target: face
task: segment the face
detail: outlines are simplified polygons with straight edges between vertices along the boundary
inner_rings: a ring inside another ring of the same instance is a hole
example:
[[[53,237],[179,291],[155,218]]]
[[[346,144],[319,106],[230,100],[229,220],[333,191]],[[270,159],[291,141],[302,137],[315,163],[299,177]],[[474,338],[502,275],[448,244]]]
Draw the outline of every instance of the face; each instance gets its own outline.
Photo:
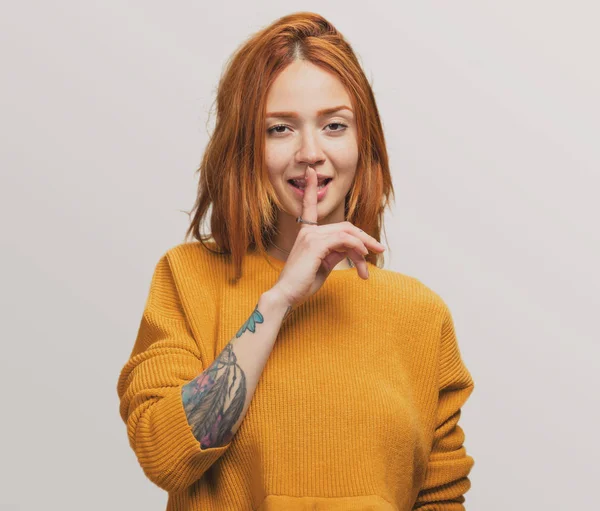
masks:
[[[272,85],[267,97],[267,113],[265,130],[266,144],[266,162],[270,180],[285,210],[279,214],[295,218],[302,213],[302,191],[288,182],[292,178],[303,177],[307,166],[311,166],[321,175],[332,180],[318,193],[318,224],[344,221],[344,198],[352,186],[358,159],[358,150],[355,120],[350,97],[337,77],[313,64],[305,61],[295,61],[280,74]],[[321,112],[325,110],[344,106],[349,107],[334,111]]]

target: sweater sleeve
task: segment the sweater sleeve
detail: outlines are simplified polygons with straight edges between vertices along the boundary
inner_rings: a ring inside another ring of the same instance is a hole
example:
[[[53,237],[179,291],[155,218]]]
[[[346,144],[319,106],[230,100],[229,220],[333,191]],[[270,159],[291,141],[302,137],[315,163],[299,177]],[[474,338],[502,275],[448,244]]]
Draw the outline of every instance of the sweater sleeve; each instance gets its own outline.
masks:
[[[474,383],[470,374],[462,360],[456,337],[452,316],[444,303],[445,315],[441,334],[440,357],[439,390],[436,414],[436,424],[430,456],[424,482],[413,506],[413,510],[426,511],[464,511],[465,493],[469,490],[471,485],[468,475],[474,464],[473,458],[467,454],[464,444],[465,434],[458,422],[461,415],[461,408],[473,391]]]
[[[193,434],[187,419],[182,400],[182,387],[197,376],[205,369],[201,361],[199,346],[190,329],[174,281],[166,253],[160,259],[154,271],[147,300],[133,349],[129,359],[122,369],[118,380],[117,391],[120,402],[120,414],[127,427],[129,442],[146,476],[156,485],[170,493],[182,491],[201,478],[207,469],[227,450],[231,443],[217,447],[203,449]]]

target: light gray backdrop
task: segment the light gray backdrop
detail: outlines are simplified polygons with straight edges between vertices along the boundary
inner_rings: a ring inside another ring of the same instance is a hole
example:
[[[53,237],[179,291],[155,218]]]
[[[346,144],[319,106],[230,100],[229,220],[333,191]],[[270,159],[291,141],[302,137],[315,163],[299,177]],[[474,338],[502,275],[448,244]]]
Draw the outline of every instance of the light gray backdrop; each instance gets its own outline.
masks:
[[[349,38],[373,84],[387,139],[398,202],[386,219],[389,247],[386,267],[419,278],[443,297],[453,312],[462,355],[477,385],[461,416],[468,452],[476,459],[466,503],[469,511],[593,509],[597,506],[598,434],[599,175],[599,9],[593,1],[287,2],[109,1],[2,2],[0,100],[2,108],[2,348],[0,373],[3,395],[1,430],[0,508],[8,510],[164,510],[167,495],[145,478],[128,444],[125,427],[119,416],[115,382],[134,342],[154,266],[165,250],[181,242],[195,194],[198,165],[209,134],[208,113],[224,62],[245,38],[281,15],[312,9],[330,19]]]

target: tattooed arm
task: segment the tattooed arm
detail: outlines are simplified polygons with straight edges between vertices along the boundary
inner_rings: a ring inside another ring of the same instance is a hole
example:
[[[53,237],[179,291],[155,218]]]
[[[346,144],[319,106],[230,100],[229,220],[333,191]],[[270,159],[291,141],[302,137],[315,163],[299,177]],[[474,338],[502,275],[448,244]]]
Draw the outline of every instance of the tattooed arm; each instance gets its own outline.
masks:
[[[233,339],[214,364],[207,369],[204,365],[199,339],[194,337],[179,294],[171,267],[171,261],[168,253],[162,256],[156,265],[135,342],[128,360],[121,370],[117,384],[120,416],[126,425],[129,442],[146,476],[159,487],[170,493],[180,492],[192,485],[227,451],[229,444],[217,445],[231,438],[241,420],[276,338],[287,307],[276,292],[269,290],[259,297],[258,304],[248,320],[232,335]],[[208,313],[196,319],[203,328],[211,328],[212,319]],[[207,290],[204,294],[205,304],[198,304],[199,309],[210,306],[211,295]]]
[[[254,310],[232,339],[217,357],[211,366],[182,388],[182,400],[187,417],[193,433],[203,449],[222,446],[228,444],[239,427],[245,415],[254,394],[258,381],[273,347],[282,323],[291,311],[274,288],[261,295]]]

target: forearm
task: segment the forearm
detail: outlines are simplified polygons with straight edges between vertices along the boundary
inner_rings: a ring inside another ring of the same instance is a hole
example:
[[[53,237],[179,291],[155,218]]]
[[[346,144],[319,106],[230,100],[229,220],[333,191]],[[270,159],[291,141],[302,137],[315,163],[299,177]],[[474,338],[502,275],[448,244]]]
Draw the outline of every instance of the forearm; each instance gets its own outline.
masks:
[[[261,295],[254,310],[211,365],[197,377],[184,386],[182,390],[182,401],[193,433],[203,449],[225,445],[231,440],[244,418],[267,360],[272,350],[283,321],[292,310],[276,290],[272,288]]]

